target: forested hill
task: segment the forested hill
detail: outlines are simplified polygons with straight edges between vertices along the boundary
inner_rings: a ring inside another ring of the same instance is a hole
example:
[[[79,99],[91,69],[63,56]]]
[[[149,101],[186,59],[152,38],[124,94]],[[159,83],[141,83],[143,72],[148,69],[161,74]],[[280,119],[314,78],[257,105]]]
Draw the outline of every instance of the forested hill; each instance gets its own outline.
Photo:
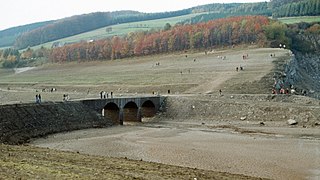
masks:
[[[71,36],[111,25],[124,23],[158,19],[178,16],[201,12],[209,12],[191,19],[189,21],[183,23],[194,23],[205,22],[214,19],[233,16],[246,15],[260,15],[277,17],[290,16],[313,15],[320,15],[320,0],[270,0],[270,2],[252,3],[217,3],[199,6],[177,11],[158,13],[144,13],[133,11],[100,12],[75,16],[55,21],[49,22],[38,23],[31,26],[33,28],[22,29],[29,26],[22,26],[18,29],[14,28],[0,32],[0,47],[9,46],[13,46],[17,49],[22,49],[31,46],[33,46]]]
[[[272,9],[272,13],[273,17],[282,17],[301,16],[312,16],[319,15],[320,13],[320,0],[272,0],[269,4],[270,8]]]
[[[61,19],[45,26],[30,31],[23,34],[17,38],[14,44],[15,48],[20,49],[41,44],[47,42],[71,36],[103,27],[111,25],[132,22],[148,20],[164,18],[179,16],[189,14],[191,10],[189,9],[183,10],[170,12],[158,13],[143,13],[135,11],[126,11],[104,12],[99,12],[82,15],[73,16],[68,18]]]
[[[253,3],[255,4],[247,3],[232,3],[224,4],[217,3],[199,6],[177,11],[170,12],[156,13],[142,13],[134,11],[103,12],[94,13],[83,15],[75,16],[68,18],[62,19],[46,26],[42,27],[26,33],[17,38],[14,45],[16,49],[21,49],[25,48],[29,46],[33,46],[78,34],[111,25],[132,22],[164,18],[173,17],[195,13],[202,12],[211,12],[223,14],[219,18],[227,17],[228,15],[233,14],[233,16],[240,15],[247,15],[251,14],[264,15],[271,15],[271,12],[267,8],[267,3],[265,2],[263,3]]]
[[[0,32],[0,47],[12,46],[14,43],[17,37],[26,32],[28,32],[38,28],[52,23],[55,21],[44,21],[46,22],[31,23],[33,24],[24,25],[16,27],[14,27],[1,31]]]
[[[210,21],[210,20],[220,18],[231,16],[254,15],[260,15],[271,16],[274,18],[284,17],[303,16],[316,16],[320,15],[320,0],[270,0],[270,2],[252,3],[243,3],[245,4],[238,3],[226,4],[224,7],[223,4],[214,4],[199,6],[193,9],[193,12],[210,12],[207,14],[202,14],[189,19],[180,24],[193,24]]]

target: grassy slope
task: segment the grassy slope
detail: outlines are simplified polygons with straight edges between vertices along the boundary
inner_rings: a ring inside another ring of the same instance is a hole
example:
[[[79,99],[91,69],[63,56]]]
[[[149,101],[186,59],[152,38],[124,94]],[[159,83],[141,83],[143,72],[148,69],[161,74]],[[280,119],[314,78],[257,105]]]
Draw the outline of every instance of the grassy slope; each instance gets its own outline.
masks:
[[[130,32],[140,31],[144,31],[152,29],[158,29],[163,28],[166,23],[170,23],[172,25],[187,19],[198,15],[202,13],[196,13],[194,14],[193,14],[168,18],[153,20],[143,21],[128,23],[121,24],[110,26],[111,28],[112,26],[112,32],[108,33],[106,31],[106,27],[101,28],[91,31],[73,36],[46,43],[41,45],[35,46],[32,48],[36,49],[40,48],[42,46],[49,48],[51,47],[53,43],[58,41],[63,42],[71,43],[72,42],[78,42],[82,40],[99,39],[110,37],[116,35],[125,35],[129,33]]]
[[[302,22],[309,22],[307,23],[314,22],[320,22],[320,16],[302,16],[298,17],[289,17],[279,18],[278,20],[286,24],[292,24]]]
[[[106,27],[101,28],[91,31],[73,36],[65,38],[32,47],[35,49],[37,49],[43,46],[47,48],[51,48],[52,44],[57,41],[69,43],[82,41],[83,40],[85,41],[93,39],[100,39],[110,37],[116,35],[125,35],[129,33],[129,32],[144,31],[152,29],[158,29],[163,28],[166,23],[170,23],[172,25],[192,17],[193,17],[198,15],[202,13],[197,13],[193,14],[181,16],[154,20],[143,21],[128,23],[120,24],[111,26],[113,31],[109,33],[106,32]],[[291,17],[279,18],[280,21],[287,24],[291,24],[301,22],[320,22],[320,16],[304,16],[302,17]]]

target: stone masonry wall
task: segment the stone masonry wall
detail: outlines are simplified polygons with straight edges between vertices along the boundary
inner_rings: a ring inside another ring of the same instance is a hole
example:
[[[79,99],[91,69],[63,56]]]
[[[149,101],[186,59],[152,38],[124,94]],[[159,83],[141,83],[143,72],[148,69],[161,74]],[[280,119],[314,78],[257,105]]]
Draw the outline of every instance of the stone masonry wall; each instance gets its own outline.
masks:
[[[0,106],[0,143],[11,144],[20,144],[28,142],[32,138],[41,137],[50,134],[81,129],[112,126],[112,122],[107,120],[100,115],[83,104],[79,102],[67,102],[65,103],[53,103],[31,104],[20,104]]]

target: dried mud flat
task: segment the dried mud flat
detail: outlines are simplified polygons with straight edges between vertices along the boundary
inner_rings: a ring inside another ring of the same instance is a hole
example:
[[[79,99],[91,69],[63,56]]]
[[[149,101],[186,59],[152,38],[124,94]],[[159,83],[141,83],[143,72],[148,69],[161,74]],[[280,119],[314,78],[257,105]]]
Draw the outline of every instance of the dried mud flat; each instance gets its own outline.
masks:
[[[39,139],[32,142],[33,145],[66,151],[79,152],[83,154],[100,155],[108,157],[119,157],[160,163],[193,168],[238,174],[243,174],[248,176],[259,177],[274,179],[315,179],[319,178],[320,158],[320,137],[319,128],[312,131],[307,131],[301,128],[287,128],[273,129],[269,132],[267,128],[261,128],[249,125],[236,127],[225,125],[214,125],[207,123],[202,123],[174,121],[162,121],[161,123],[157,123],[120,127],[122,126],[113,127],[109,129],[98,129],[84,130],[61,134],[52,135],[44,139]],[[307,133],[311,133],[308,138],[293,138],[292,135]]]
[[[1,158],[0,177],[6,178],[84,179],[252,179],[259,178],[282,179],[320,179],[320,133],[319,126],[314,126],[319,119],[319,101],[299,96],[280,96],[258,95],[269,92],[273,66],[268,53],[275,53],[280,57],[287,57],[287,51],[276,49],[246,49],[248,50],[223,51],[205,56],[197,53],[188,56],[190,62],[182,58],[175,60],[176,56],[157,57],[150,61],[145,59],[129,62],[113,62],[105,66],[90,65],[84,69],[67,67],[65,72],[72,73],[78,71],[85,73],[95,69],[97,73],[110,72],[110,76],[120,82],[106,86],[102,84],[94,85],[73,85],[64,83],[56,93],[42,93],[47,101],[60,101],[63,93],[70,93],[72,98],[95,98],[101,88],[113,89],[116,95],[135,92],[144,93],[155,91],[163,93],[170,87],[174,94],[169,95],[169,107],[168,111],[144,122],[139,124],[120,126],[104,129],[92,129],[52,135],[43,139],[36,139],[28,146],[11,146],[1,145]],[[32,100],[36,90],[59,85],[53,78],[53,84],[30,83],[0,83],[2,90],[0,94],[1,103],[27,102]],[[46,71],[40,69],[20,73],[16,76],[26,75],[35,73],[39,76],[45,76]],[[288,126],[286,120],[292,118],[299,118],[298,126]],[[234,67],[242,65],[246,68],[244,72],[236,72]],[[248,53],[250,58],[245,63],[241,58],[243,53]],[[223,61],[217,56],[227,56],[227,61]],[[161,62],[161,66],[153,67],[154,62]],[[217,95],[220,88],[223,92],[223,96]],[[141,77],[130,81],[128,79],[135,76]],[[288,111],[283,115],[278,115],[287,110],[281,107],[287,107]],[[120,70],[122,74],[118,77],[116,73]],[[196,57],[196,64],[192,59]],[[66,74],[68,78],[73,74]],[[239,120],[244,116],[246,120]],[[10,89],[5,88],[10,85]]]

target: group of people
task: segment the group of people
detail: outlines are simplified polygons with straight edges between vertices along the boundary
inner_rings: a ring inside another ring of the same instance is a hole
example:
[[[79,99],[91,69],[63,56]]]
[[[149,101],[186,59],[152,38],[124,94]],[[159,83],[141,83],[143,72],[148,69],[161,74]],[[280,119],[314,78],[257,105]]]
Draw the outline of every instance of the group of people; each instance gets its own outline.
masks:
[[[242,66],[240,65],[241,66],[237,67],[236,68],[237,73],[238,72],[240,68],[241,71],[244,70]]]
[[[41,94],[36,94],[35,99],[36,97],[36,103],[41,103]]]
[[[100,98],[103,99],[109,98],[109,96],[108,92],[102,91],[100,93]],[[36,94],[35,97],[35,102],[37,103],[41,103],[41,94]],[[70,99],[70,98],[69,94],[63,94],[63,101],[69,101]],[[110,92],[110,98],[113,98],[113,92]]]
[[[103,99],[109,98],[109,96],[108,92],[102,91],[100,93],[100,98]],[[113,98],[113,92],[110,92],[110,98]]]
[[[218,59],[226,60],[226,56],[217,56]]]
[[[286,89],[282,88],[278,91],[276,89],[272,89],[272,94],[278,94],[279,91],[279,94],[289,94],[289,90],[287,87]]]
[[[67,94],[63,94],[63,101],[69,101],[70,100],[70,96]]]

